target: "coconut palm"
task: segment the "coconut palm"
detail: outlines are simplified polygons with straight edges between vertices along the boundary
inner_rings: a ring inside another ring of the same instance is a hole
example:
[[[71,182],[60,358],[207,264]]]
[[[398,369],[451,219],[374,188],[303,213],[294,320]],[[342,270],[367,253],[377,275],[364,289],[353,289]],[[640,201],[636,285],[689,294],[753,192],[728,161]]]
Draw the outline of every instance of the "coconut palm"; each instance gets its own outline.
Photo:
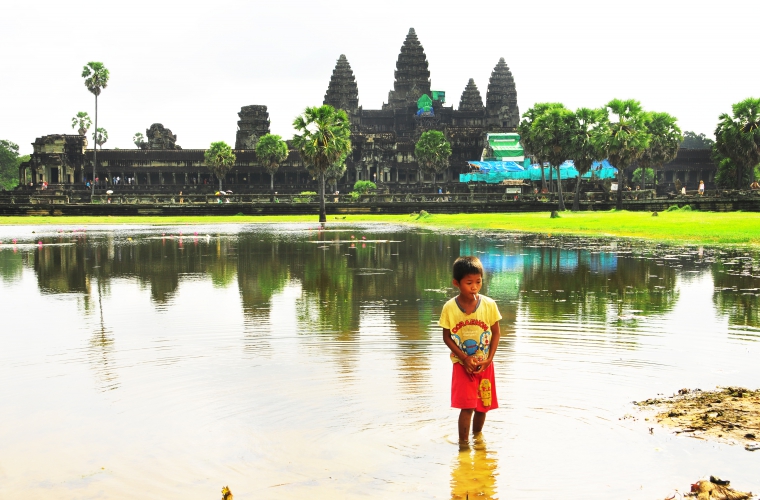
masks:
[[[532,138],[532,146],[539,156],[547,160],[552,168],[556,168],[558,183],[558,210],[565,211],[562,189],[560,167],[569,157],[573,141],[573,136],[576,130],[576,118],[573,112],[563,107],[553,107],[535,119],[529,132]]]
[[[656,189],[656,169],[673,160],[677,155],[681,143],[683,139],[680,128],[677,125],[677,119],[667,113],[661,112],[648,112],[649,119],[646,125],[651,137],[649,146],[637,161],[638,166],[646,171],[651,169],[651,174],[653,181],[653,189]],[[649,176],[646,172],[642,178],[642,187],[644,187]]]
[[[518,132],[520,135],[520,139],[524,149],[529,155],[533,156],[540,165],[541,171],[542,192],[547,191],[547,186],[543,168],[543,164],[546,160],[538,155],[538,148],[534,143],[531,131],[532,125],[536,119],[549,110],[553,108],[564,108],[564,105],[560,103],[537,103],[523,114],[523,118],[518,128]]]
[[[108,69],[106,69],[102,62],[95,62],[91,61],[84,66],[81,76],[85,79],[84,83],[87,88],[95,97],[95,128],[97,131],[98,111],[98,96],[107,86],[110,74]],[[93,147],[93,173],[92,177],[94,181],[96,175],[97,157],[97,148]],[[92,185],[91,200],[95,189],[95,184],[93,181]]]
[[[720,115],[718,125],[715,132],[716,142],[713,149],[716,154],[730,160],[736,166],[736,189],[744,187],[739,183],[749,174],[750,181],[754,180],[754,166],[760,163],[760,99],[754,98],[749,98],[732,105],[733,116],[725,113]]]
[[[236,161],[236,157],[232,151],[231,147],[223,141],[219,141],[211,143],[210,148],[204,152],[204,157],[207,168],[216,176],[219,182],[219,190],[222,191],[222,181],[225,175],[232,167]]]
[[[307,107],[301,115],[295,118],[293,126],[297,132],[294,136],[293,143],[308,169],[319,176],[320,196],[320,207],[319,222],[326,222],[326,217],[324,200],[325,186],[325,173],[329,167],[351,153],[350,124],[347,114],[342,110],[337,110],[328,104],[318,107]]]
[[[87,112],[79,111],[72,119],[72,128],[76,129],[78,125],[78,132],[80,136],[85,136],[87,131],[92,125],[92,121]]]
[[[281,136],[272,134],[266,134],[260,138],[255,147],[257,157],[266,170],[270,175],[270,191],[274,191],[273,182],[274,184],[274,176],[280,165],[288,156],[288,148],[286,143],[282,140]]]
[[[631,164],[639,158],[649,146],[651,136],[648,131],[646,125],[649,119],[649,115],[643,111],[640,102],[635,100],[626,100],[614,99],[606,105],[608,113],[614,115],[611,120],[605,134],[599,136],[595,139],[599,147],[607,151],[608,159],[618,171],[617,201],[616,208],[622,210],[622,194],[624,186],[624,172]]]
[[[93,132],[93,139],[94,143],[102,149],[102,145],[107,142],[108,138],[108,134],[106,129],[102,128],[97,128],[96,132]]]
[[[570,156],[578,173],[572,210],[579,211],[579,204],[581,177],[591,170],[594,161],[603,160],[607,153],[598,147],[598,142],[595,138],[606,133],[606,128],[608,124],[608,116],[604,109],[579,108],[575,113],[575,130],[571,139]]]
[[[452,153],[451,146],[441,131],[435,130],[430,130],[421,134],[421,135],[415,146],[415,157],[421,172],[432,174],[433,182],[433,189],[435,193],[436,180],[437,174],[445,170],[449,164],[449,159]],[[422,174],[419,178],[422,179]]]

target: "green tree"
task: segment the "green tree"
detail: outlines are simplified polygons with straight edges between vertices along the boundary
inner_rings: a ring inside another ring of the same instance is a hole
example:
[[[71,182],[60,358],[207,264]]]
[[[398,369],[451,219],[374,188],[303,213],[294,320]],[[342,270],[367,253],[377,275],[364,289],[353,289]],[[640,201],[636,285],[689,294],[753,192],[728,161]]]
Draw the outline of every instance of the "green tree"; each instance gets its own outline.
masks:
[[[133,142],[137,148],[141,149],[145,149],[147,148],[147,144],[146,140],[144,136],[141,132],[139,132],[135,134],[133,138]]]
[[[99,127],[96,132],[93,132],[93,140],[96,145],[100,146],[100,149],[102,149],[102,145],[106,143],[108,139],[108,134],[106,129]]]
[[[377,189],[377,187],[375,183],[371,181],[364,180],[356,181],[353,187],[353,191],[362,194],[366,194]]]
[[[535,119],[531,128],[532,145],[539,156],[546,159],[552,167],[556,168],[558,183],[558,210],[565,211],[562,189],[560,167],[570,156],[572,152],[573,138],[577,128],[577,121],[573,112],[563,107],[553,107]]]
[[[345,157],[351,152],[350,129],[350,124],[347,114],[342,110],[337,110],[328,104],[318,107],[307,107],[302,115],[295,118],[293,126],[297,132],[294,136],[293,142],[307,168],[319,175],[320,194],[319,192],[320,206],[319,222],[326,222],[326,216],[324,199],[325,189],[325,174],[329,167]]]
[[[5,140],[0,140],[0,188],[8,189],[12,189],[18,185],[19,173],[19,168],[21,163],[29,159],[28,155],[19,157],[19,146],[11,141]]]
[[[87,131],[91,126],[92,122],[87,112],[79,111],[72,119],[72,128],[76,129],[78,125],[78,132],[80,136],[85,136]]]
[[[572,210],[579,211],[580,188],[583,175],[590,171],[594,161],[602,160],[605,156],[605,152],[599,149],[597,137],[606,134],[606,129],[608,125],[608,116],[604,109],[579,108],[575,113],[574,133],[572,133],[569,156],[578,172]]]
[[[684,131],[683,136],[683,140],[680,146],[681,148],[690,149],[711,149],[715,142],[713,139],[706,137],[704,133],[697,134],[692,131]]]
[[[110,75],[109,70],[105,68],[102,62],[97,62],[91,61],[84,66],[81,76],[85,79],[84,83],[87,88],[95,97],[95,129],[98,130],[98,96],[107,86]],[[92,179],[94,180],[96,175],[97,161],[97,147],[93,147],[93,172]],[[95,183],[92,181],[91,202],[94,195]]]
[[[437,174],[444,171],[448,166],[450,157],[452,152],[450,143],[446,140],[444,135],[441,131],[435,130],[430,130],[421,134],[421,135],[415,146],[415,155],[421,172],[430,173],[433,179],[433,189],[435,193],[436,180]],[[420,182],[422,179],[422,175],[420,175]]]
[[[749,98],[732,105],[733,116],[726,113],[720,115],[718,125],[715,132],[716,140],[713,151],[718,160],[729,159],[734,165],[736,172],[734,176],[736,183],[735,188],[740,189],[747,186],[742,184],[747,175],[752,182],[754,175],[754,166],[760,163],[760,99],[754,98]]]
[[[652,170],[651,180],[646,174],[641,182],[643,188],[650,181],[653,185],[656,190],[656,169],[676,158],[680,145],[683,140],[680,129],[677,125],[677,119],[667,113],[661,112],[649,112],[646,127],[651,136],[649,146],[637,161],[638,166],[648,171]]]
[[[530,155],[534,157],[541,167],[541,174],[542,192],[547,192],[547,185],[543,167],[544,162],[547,160],[541,156],[532,134],[533,129],[532,126],[535,120],[552,108],[564,108],[564,105],[560,103],[547,103],[538,103],[524,113],[522,121],[518,127],[518,131],[524,150]]]
[[[634,170],[632,177],[633,182],[643,187],[648,183],[653,183],[654,179],[654,170],[651,168],[639,167]]]
[[[209,149],[204,152],[204,157],[207,168],[216,176],[219,182],[219,190],[222,191],[222,182],[225,175],[232,167],[236,161],[236,157],[232,151],[231,147],[222,140],[217,142],[212,142]]]
[[[280,165],[288,156],[288,148],[286,143],[282,140],[281,136],[272,134],[266,134],[260,138],[255,147],[255,151],[258,158],[270,176],[270,190],[274,192],[274,176]]]
[[[605,105],[609,114],[615,115],[611,120],[609,127],[604,135],[600,135],[597,139],[599,147],[607,151],[608,159],[618,171],[618,178],[617,209],[622,210],[622,193],[624,188],[625,170],[644,153],[649,146],[650,136],[646,125],[649,119],[649,115],[643,111],[640,102],[635,100],[626,100],[614,99]]]

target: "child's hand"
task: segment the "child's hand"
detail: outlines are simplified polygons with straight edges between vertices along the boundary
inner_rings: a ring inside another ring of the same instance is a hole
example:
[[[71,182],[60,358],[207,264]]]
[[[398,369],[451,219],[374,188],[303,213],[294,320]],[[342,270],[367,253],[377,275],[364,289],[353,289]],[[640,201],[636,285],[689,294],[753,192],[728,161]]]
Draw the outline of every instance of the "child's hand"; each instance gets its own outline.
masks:
[[[472,356],[468,356],[464,361],[464,366],[468,374],[472,374],[478,370],[478,363],[477,359]]]
[[[490,365],[491,361],[490,361],[486,359],[486,360],[479,361],[477,364],[477,368],[475,370],[476,373],[484,370]]]

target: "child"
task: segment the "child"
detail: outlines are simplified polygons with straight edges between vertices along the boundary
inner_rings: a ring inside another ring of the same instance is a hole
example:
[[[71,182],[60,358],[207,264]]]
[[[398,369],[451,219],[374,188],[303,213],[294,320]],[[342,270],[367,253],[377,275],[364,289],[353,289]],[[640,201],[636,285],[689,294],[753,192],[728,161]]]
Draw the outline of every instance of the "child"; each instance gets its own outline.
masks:
[[[443,341],[450,348],[453,365],[451,395],[452,407],[461,409],[458,422],[459,445],[467,445],[471,421],[473,428],[473,434],[477,435],[482,431],[487,411],[498,408],[493,363],[493,358],[499,343],[500,335],[499,321],[502,317],[494,300],[479,294],[483,282],[484,272],[482,264],[477,257],[466,256],[457,258],[453,266],[453,285],[459,289],[459,295],[451,299],[444,305],[439,322],[443,330]]]

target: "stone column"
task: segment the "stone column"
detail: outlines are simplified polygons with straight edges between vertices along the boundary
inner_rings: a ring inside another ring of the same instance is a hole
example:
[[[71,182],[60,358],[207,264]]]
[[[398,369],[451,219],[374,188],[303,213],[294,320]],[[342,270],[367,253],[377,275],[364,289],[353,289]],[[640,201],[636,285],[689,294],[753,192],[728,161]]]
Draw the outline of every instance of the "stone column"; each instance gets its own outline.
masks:
[[[176,179],[176,174],[177,173],[173,172],[172,173],[173,184],[175,185],[177,184]]]

